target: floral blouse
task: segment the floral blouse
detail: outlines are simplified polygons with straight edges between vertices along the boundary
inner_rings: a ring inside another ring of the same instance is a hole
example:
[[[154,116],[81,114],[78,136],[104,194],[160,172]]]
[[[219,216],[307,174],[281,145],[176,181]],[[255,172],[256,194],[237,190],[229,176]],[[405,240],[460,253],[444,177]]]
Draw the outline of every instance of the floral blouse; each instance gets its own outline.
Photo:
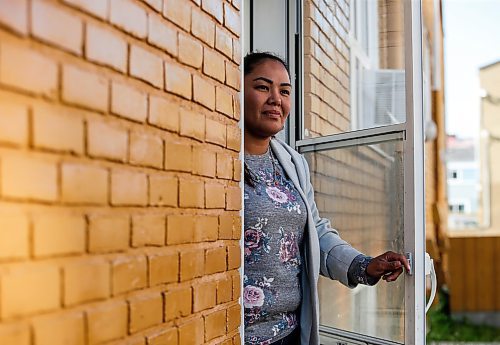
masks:
[[[245,344],[270,344],[290,334],[298,324],[298,316],[301,300],[300,274],[301,270],[301,247],[307,214],[304,202],[292,182],[285,174],[279,163],[270,150],[263,155],[245,155],[245,160],[253,182],[253,187],[245,182],[244,199],[245,205],[244,236],[244,306]]]

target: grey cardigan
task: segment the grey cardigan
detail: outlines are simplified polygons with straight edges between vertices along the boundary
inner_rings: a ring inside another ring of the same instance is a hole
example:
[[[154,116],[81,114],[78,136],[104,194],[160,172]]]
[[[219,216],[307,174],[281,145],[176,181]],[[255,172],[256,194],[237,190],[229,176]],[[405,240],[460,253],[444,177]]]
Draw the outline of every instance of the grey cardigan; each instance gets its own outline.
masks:
[[[354,258],[361,253],[340,238],[337,230],[331,228],[330,221],[320,217],[314,198],[314,191],[310,179],[310,173],[307,162],[303,156],[282,141],[276,138],[271,139],[271,148],[284,170],[292,181],[305,202],[307,213],[307,220],[305,230],[303,252],[304,261],[301,278],[302,288],[302,300],[300,318],[301,345],[319,345],[319,305],[317,287],[320,272],[324,276],[340,281],[344,285],[349,286],[347,272]]]

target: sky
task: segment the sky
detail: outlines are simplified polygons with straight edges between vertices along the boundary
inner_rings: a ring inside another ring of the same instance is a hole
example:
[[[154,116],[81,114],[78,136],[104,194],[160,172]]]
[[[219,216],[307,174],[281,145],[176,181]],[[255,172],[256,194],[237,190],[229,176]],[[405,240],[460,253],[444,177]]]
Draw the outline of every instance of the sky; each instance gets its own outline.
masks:
[[[479,138],[480,93],[479,74],[479,68],[486,65],[500,60],[500,0],[443,0],[445,85],[445,103],[446,129],[447,133],[466,138]]]

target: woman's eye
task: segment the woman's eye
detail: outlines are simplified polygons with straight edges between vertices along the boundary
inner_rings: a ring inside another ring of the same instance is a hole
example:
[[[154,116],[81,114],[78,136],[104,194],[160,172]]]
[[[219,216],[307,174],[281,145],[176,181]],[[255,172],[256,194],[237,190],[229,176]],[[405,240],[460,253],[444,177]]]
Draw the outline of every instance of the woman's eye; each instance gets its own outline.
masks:
[[[264,85],[258,85],[255,87],[259,90],[267,91],[269,90],[268,86]]]
[[[281,90],[281,93],[288,96],[291,94],[290,90]]]

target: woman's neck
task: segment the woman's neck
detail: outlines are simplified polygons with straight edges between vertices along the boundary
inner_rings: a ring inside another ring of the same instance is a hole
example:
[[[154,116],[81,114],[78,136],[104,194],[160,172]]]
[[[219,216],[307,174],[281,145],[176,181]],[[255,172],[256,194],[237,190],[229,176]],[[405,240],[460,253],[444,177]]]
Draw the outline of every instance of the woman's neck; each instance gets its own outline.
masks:
[[[271,138],[272,137],[264,138],[257,138],[245,132],[244,135],[244,149],[246,154],[258,155],[263,154],[268,150]]]

